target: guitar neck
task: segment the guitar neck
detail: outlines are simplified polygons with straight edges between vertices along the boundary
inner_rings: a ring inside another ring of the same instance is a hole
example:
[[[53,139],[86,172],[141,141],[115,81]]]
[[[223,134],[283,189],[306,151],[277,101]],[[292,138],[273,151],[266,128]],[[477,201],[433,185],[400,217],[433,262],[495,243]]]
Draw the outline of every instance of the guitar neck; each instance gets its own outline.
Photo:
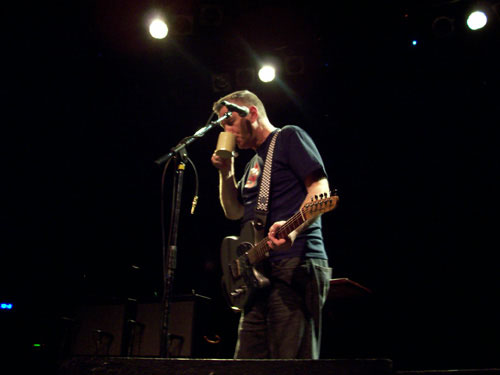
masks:
[[[258,263],[267,258],[269,253],[270,249],[267,243],[270,240],[267,236],[264,238],[251,249],[247,253],[249,261],[253,265]],[[305,222],[305,219],[300,210],[299,210],[281,226],[277,233],[277,238],[284,238],[287,236]]]

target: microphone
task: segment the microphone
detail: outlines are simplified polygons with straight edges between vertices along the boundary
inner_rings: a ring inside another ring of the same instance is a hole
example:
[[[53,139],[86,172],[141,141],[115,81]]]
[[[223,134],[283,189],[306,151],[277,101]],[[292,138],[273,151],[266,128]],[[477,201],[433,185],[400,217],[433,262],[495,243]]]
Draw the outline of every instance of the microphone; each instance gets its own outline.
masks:
[[[244,117],[249,114],[249,110],[248,108],[244,106],[240,106],[233,103],[227,101],[223,101],[222,104],[228,108],[228,110],[236,112],[242,117]]]

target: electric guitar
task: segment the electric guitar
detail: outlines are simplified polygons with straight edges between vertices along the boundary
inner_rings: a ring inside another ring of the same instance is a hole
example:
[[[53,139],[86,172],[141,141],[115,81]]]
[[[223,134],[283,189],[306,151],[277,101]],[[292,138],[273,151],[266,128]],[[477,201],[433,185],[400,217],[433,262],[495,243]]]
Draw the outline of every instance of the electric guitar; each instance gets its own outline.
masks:
[[[233,236],[225,237],[221,246],[221,261],[223,276],[223,290],[231,308],[238,311],[243,309],[251,303],[253,296],[257,290],[267,287],[271,282],[256,267],[260,262],[268,257],[270,249],[267,243],[268,237],[264,238],[254,246],[254,230],[251,222],[247,222],[243,227],[239,236]],[[337,195],[321,194],[306,204],[282,225],[276,234],[276,238],[284,238],[308,220],[334,209],[339,199]]]

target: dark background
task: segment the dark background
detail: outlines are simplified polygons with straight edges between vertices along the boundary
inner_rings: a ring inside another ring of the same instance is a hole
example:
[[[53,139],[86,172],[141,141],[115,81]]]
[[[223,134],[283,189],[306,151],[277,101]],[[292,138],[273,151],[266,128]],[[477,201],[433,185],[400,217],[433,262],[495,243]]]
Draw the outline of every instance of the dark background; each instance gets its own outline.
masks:
[[[399,369],[499,367],[500,333],[497,304],[500,281],[497,268],[497,228],[499,77],[499,9],[491,7],[488,28],[475,32],[465,30],[464,17],[472,2],[456,1],[345,2],[341,4],[312,1],[297,5],[282,1],[154,1],[79,1],[7,7],[3,22],[2,95],[1,272],[0,297],[15,304],[15,309],[0,316],[7,326],[13,318],[20,326],[5,340],[15,341],[27,352],[34,341],[43,342],[48,356],[55,349],[55,322],[89,300],[115,300],[132,296],[146,300],[156,300],[162,294],[161,168],[153,162],[184,138],[205,125],[215,100],[233,89],[248,88],[262,97],[273,125],[298,124],[311,134],[324,158],[331,183],[339,192],[342,201],[335,211],[323,216],[325,238],[335,278],[347,277],[374,291],[368,300],[340,302],[324,328],[325,357],[381,357],[393,359]],[[238,234],[238,224],[225,220],[218,202],[218,176],[210,161],[219,131],[214,130],[187,148],[198,173],[199,203],[193,216],[189,212],[196,185],[194,169],[189,164],[185,173],[174,290],[176,294],[195,292],[213,299],[215,307],[207,323],[228,342],[221,355],[229,357],[237,321],[222,299],[220,289],[219,245],[224,236]],[[172,21],[178,14],[192,16],[193,26],[188,34],[173,26],[166,40],[153,40],[147,33],[147,22],[154,8],[164,11]],[[242,69],[255,68],[269,57],[278,64],[278,80],[269,84],[242,82],[237,74]],[[432,26],[434,20],[444,14],[455,19],[454,28],[448,35]],[[170,165],[165,178],[165,209],[168,228],[173,171]],[[227,74],[229,86],[222,90],[213,83],[217,74]],[[304,64],[294,71],[288,59],[300,56]],[[241,167],[251,154],[242,151],[236,162]]]

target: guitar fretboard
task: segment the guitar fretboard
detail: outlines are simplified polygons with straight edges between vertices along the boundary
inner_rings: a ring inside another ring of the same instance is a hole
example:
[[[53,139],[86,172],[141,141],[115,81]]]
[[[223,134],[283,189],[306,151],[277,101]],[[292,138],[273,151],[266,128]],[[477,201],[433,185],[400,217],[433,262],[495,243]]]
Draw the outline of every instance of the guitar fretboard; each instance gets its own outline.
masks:
[[[250,250],[248,252],[248,258],[251,264],[254,265],[258,263],[267,257],[270,249],[267,243],[270,239],[267,236],[263,239]],[[282,225],[279,229],[277,233],[277,238],[284,238],[293,231],[303,224],[305,220],[301,212],[302,211],[298,211]]]
[[[319,200],[317,196],[315,201],[314,198],[311,202],[305,205],[284,223],[279,229],[277,233],[277,238],[284,238],[300,226],[307,220],[311,219],[331,210],[333,210],[338,199],[338,195],[330,196],[321,194]],[[253,265],[254,265],[268,257],[270,249],[267,243],[270,239],[267,236],[263,239],[247,252],[248,261]]]

